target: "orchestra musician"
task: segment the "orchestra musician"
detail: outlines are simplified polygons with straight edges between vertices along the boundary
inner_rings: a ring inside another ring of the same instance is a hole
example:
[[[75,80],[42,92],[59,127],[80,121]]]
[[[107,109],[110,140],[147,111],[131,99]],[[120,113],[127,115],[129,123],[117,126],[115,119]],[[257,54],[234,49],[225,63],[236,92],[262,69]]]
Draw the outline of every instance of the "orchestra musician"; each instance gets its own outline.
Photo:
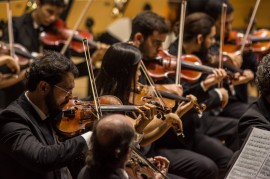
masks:
[[[259,64],[258,67],[256,75],[256,84],[260,93],[261,96],[254,102],[250,105],[249,109],[244,113],[240,119],[238,127],[239,135],[240,139],[240,143],[242,146],[245,140],[252,128],[253,127],[255,127],[266,130],[270,131],[269,124],[269,119],[270,113],[269,109],[270,104],[269,87],[270,73],[269,69],[270,65],[270,54],[266,54],[263,58]]]
[[[101,69],[97,75],[96,80],[97,91],[99,96],[108,95],[112,95],[118,97],[122,101],[124,105],[140,103],[145,99],[149,98],[149,101],[154,101],[158,102],[158,99],[152,98],[146,94],[142,94],[142,96],[138,98],[134,97],[141,94],[136,94],[136,87],[138,79],[140,75],[140,64],[142,56],[139,50],[134,46],[128,43],[116,43],[111,46],[106,52],[102,61]],[[141,142],[139,142],[140,146],[145,146],[149,145],[160,137],[171,127],[175,126],[179,129],[183,128],[182,127],[182,123],[179,117],[180,117],[193,106],[193,100],[184,105],[180,105],[178,108],[179,113],[177,115],[173,113],[169,113],[165,115],[163,120],[156,116],[150,121],[146,124],[144,128],[140,129],[141,127],[137,126],[140,120],[136,115],[135,117],[130,113],[130,117],[137,119],[135,120],[131,120],[135,128],[136,133],[143,136]],[[140,99],[137,102],[136,99]],[[180,178],[175,176],[174,178]]]
[[[210,89],[209,93],[212,98],[206,102],[208,109],[212,109],[204,113],[201,128],[203,132],[210,136],[218,138],[225,141],[227,146],[233,150],[237,150],[239,148],[237,138],[232,138],[237,132],[237,122],[239,118],[232,114],[234,109],[227,111],[228,115],[220,115],[224,113],[227,106],[223,106],[222,110],[217,108],[221,105],[216,103],[225,98],[225,96],[229,106],[232,102],[232,100],[229,100],[232,95],[230,86],[235,85],[244,84],[249,77],[249,75],[242,74],[239,78],[235,79],[233,78],[228,82],[224,83],[223,88],[218,88]],[[187,18],[188,19],[186,25],[189,24],[185,29],[183,46],[191,53],[197,55],[201,59],[203,64],[208,65],[212,65],[212,57],[209,52],[211,47],[215,42],[215,36],[216,32],[215,23],[214,19],[204,13],[191,13]],[[177,43],[174,42],[171,48],[172,54],[177,48]],[[201,35],[201,43],[200,40],[195,41],[197,36],[198,40]],[[235,107],[236,109],[240,108],[242,103],[240,105],[238,102],[239,106]],[[198,45],[196,50],[196,42]],[[231,76],[235,76],[234,72]],[[243,107],[247,106],[243,103]],[[203,18],[199,17],[202,14]],[[222,96],[221,94],[215,92],[221,92]],[[211,31],[212,35],[209,35]],[[209,45],[204,45],[206,43]]]
[[[64,0],[36,0],[37,8],[29,13],[26,13],[21,16],[12,18],[13,24],[13,29],[14,43],[17,43],[25,47],[30,53],[35,52],[40,53],[41,48],[41,44],[39,38],[41,31],[51,28],[53,24],[58,18],[64,9],[65,8],[65,4]],[[6,107],[22,93],[26,89],[25,85],[23,81],[15,81],[18,82],[8,88],[4,88],[0,90],[1,94],[1,106],[2,108]],[[2,40],[9,43],[9,32],[7,28],[3,33]],[[23,72],[20,76],[24,76]]]
[[[127,162],[131,154],[131,148],[134,144],[135,133],[134,126],[126,116],[118,114],[108,115],[103,118],[97,122],[93,130],[93,134],[90,141],[92,147],[89,151],[87,155],[86,161],[86,165],[81,171],[77,179],[86,179],[90,178],[97,179],[108,179],[112,178],[127,179],[131,177],[125,170]],[[158,164],[160,172],[166,175],[169,164],[168,160],[160,156],[154,158],[155,164]],[[146,175],[150,172],[140,171],[140,168],[138,172]],[[155,178],[160,178],[159,173],[155,173]]]
[[[258,62],[255,53],[252,52],[252,50],[244,50],[242,54],[235,52],[232,53],[230,52],[227,53],[235,66],[243,71],[243,75],[241,75],[241,80],[240,84],[234,85],[235,95],[231,96],[229,103],[224,110],[221,115],[223,116],[227,116],[236,118],[240,118],[241,116],[246,110],[248,106],[248,94],[247,85],[254,77],[254,73],[256,73]],[[224,48],[226,45],[230,45],[232,40],[229,40],[231,35],[229,34],[233,33],[232,25],[234,18],[234,11],[233,7],[228,0],[209,0],[206,6],[205,12],[215,19],[215,24],[217,28],[216,42],[211,48],[211,53],[218,54],[219,52],[220,31],[221,17],[221,12],[223,2],[227,5],[227,9],[225,22],[224,37]]]
[[[30,53],[35,52],[40,53],[41,51],[41,46],[40,39],[39,37],[41,32],[50,29],[54,27],[54,23],[59,17],[64,10],[64,9],[66,5],[64,0],[36,0],[37,8],[30,12],[18,17],[13,17],[13,26],[14,42],[23,45]],[[8,37],[8,33],[6,29],[3,35],[2,41],[8,42],[9,41]]]
[[[27,75],[27,90],[16,100],[0,113],[0,151],[1,165],[0,178],[15,178],[45,178],[49,179],[58,178],[70,178],[71,174],[75,179],[79,170],[83,163],[85,153],[91,136],[91,131],[59,143],[53,127],[54,119],[62,110],[62,109],[68,102],[74,87],[74,77],[78,75],[78,71],[74,64],[68,59],[62,55],[56,52],[50,51],[41,58],[36,60],[31,66]]]
[[[169,159],[170,163],[169,172],[182,177],[191,178],[218,178],[218,166],[222,172],[226,167],[226,164],[230,159],[232,155],[231,151],[225,147],[218,141],[196,131],[195,127],[198,119],[197,114],[194,115],[194,110],[191,114],[182,116],[183,124],[186,138],[177,140],[170,130],[153,144],[151,150],[145,155],[148,156],[155,154],[163,156]],[[153,12],[146,11],[137,15],[132,21],[132,32],[130,37],[130,41],[139,48],[143,55],[143,59],[144,61],[155,58],[161,48],[162,43],[165,39],[168,32],[168,28],[164,18]],[[216,78],[211,77],[211,83],[222,79],[223,74],[220,71],[216,74]],[[178,85],[173,87],[177,90]],[[191,116],[195,116],[193,121]],[[170,83],[166,85],[172,86]],[[200,96],[204,96],[204,94],[200,94]],[[220,175],[224,175],[224,172]]]
[[[270,123],[269,119],[270,113],[269,109],[270,103],[269,91],[270,87],[269,85],[270,75],[269,71],[270,63],[270,55],[268,54],[263,57],[263,58],[259,64],[258,67],[256,74],[255,82],[260,94],[260,97],[250,105],[246,112],[243,114],[239,121],[238,126],[238,135],[240,139],[240,147],[242,146],[245,144],[245,141],[248,137],[253,127],[258,128],[269,131],[270,129],[269,125]],[[240,148],[239,149],[238,151],[236,151],[230,164],[231,164],[237,159],[238,155],[240,155]]]
[[[106,52],[102,61],[102,65],[100,70],[96,78],[97,91],[100,96],[107,95],[112,95],[118,97],[122,101],[124,105],[141,103],[143,99],[149,97],[149,101],[151,102],[151,100],[158,102],[155,98],[151,99],[151,96],[147,94],[142,94],[140,101],[136,101],[136,90],[138,82],[137,82],[140,75],[140,62],[142,57],[138,49],[132,45],[127,43],[116,43],[111,46]],[[172,113],[165,114],[164,121],[156,117],[145,127],[143,131],[139,132],[140,133],[144,133],[143,139],[140,143],[140,145],[144,146],[151,143],[161,136],[171,127],[176,124],[178,127],[182,128],[181,125],[182,125],[181,121],[177,115]],[[189,110],[192,106],[192,101],[186,105],[182,105],[178,107],[178,111],[179,116],[183,115],[184,111]],[[132,120],[138,133],[137,127],[138,120]]]

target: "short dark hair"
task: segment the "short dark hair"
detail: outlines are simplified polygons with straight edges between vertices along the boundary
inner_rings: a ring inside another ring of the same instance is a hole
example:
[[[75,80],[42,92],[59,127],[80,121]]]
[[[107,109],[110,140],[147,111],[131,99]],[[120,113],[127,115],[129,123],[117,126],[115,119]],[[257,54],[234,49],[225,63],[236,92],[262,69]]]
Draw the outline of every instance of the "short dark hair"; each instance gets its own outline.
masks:
[[[57,83],[61,82],[64,75],[69,72],[73,73],[75,77],[78,76],[78,70],[71,60],[67,58],[63,55],[57,52],[51,51],[45,51],[43,56],[34,61],[31,65],[29,70],[26,75],[27,82],[26,82],[28,90],[30,91],[34,91],[40,81],[45,81],[50,84],[53,85],[57,84]]]
[[[185,21],[183,39],[184,42],[189,42],[193,39],[197,37],[198,34],[202,34],[204,38],[205,37],[211,32],[211,28],[215,25],[215,23],[214,19],[207,15],[207,14],[199,12],[195,13],[193,13],[187,16]]]
[[[132,21],[132,30],[130,38],[131,41],[133,39],[136,33],[141,33],[145,39],[152,35],[154,31],[158,31],[160,33],[167,33],[169,32],[169,28],[164,18],[155,13],[151,11],[143,11],[135,17]]]
[[[205,5],[205,10],[204,12],[206,13],[216,20],[221,16],[222,12],[222,5],[224,2],[227,6],[227,12],[225,13],[230,14],[234,11],[234,10],[232,6],[229,2],[228,0],[208,0],[208,2],[206,6]]]
[[[40,5],[43,5],[48,4],[60,7],[66,7],[67,4],[66,4],[65,0],[40,0]]]
[[[267,97],[270,95],[270,53],[266,55],[265,55],[259,64],[257,68],[256,77],[256,82],[258,89],[262,96]]]

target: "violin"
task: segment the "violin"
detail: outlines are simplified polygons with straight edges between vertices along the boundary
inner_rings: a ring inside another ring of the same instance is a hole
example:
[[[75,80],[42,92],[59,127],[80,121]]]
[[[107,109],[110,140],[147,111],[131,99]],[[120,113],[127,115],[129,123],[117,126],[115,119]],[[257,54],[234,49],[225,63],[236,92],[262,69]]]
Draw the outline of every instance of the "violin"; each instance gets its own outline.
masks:
[[[177,58],[166,51],[164,50],[160,50],[156,59],[150,60],[145,60],[144,62],[148,72],[151,77],[157,80],[161,80],[162,79],[167,78],[170,76],[175,76],[176,72]],[[181,73],[181,77],[186,80],[190,82],[193,82],[198,80],[201,76],[202,72],[207,73],[212,73],[213,69],[203,65],[202,64],[199,58],[194,55],[183,55],[181,58],[181,64],[182,68]]]
[[[164,98],[159,99],[159,98],[155,96],[154,91],[150,86],[142,85],[137,85],[135,92],[131,92],[129,101],[133,104],[136,105],[142,105],[146,103],[154,103],[157,105],[161,105],[162,105],[169,109],[173,108],[175,105],[175,101],[174,99]],[[161,100],[161,104],[160,104],[160,100]]]
[[[189,102],[190,100],[181,96],[176,95],[171,93],[165,92],[168,90],[161,85],[159,85],[155,86],[157,91],[162,97],[160,100],[158,97],[155,97],[153,90],[150,86],[143,85],[139,85],[136,87],[135,94],[132,91],[130,97],[130,101],[132,100],[131,97],[133,97],[135,106],[136,105],[142,105],[147,102],[152,101],[152,104],[160,106],[161,103],[168,111],[170,110],[168,109],[173,109],[176,105],[177,102]],[[205,104],[199,104],[196,102],[195,101],[194,106],[195,109],[198,113],[202,113],[206,108]]]
[[[66,137],[73,137],[80,134],[90,130],[93,126],[94,121],[96,121],[97,117],[96,113],[98,113],[94,107],[93,101],[82,101],[75,99],[70,99],[68,103],[64,107],[62,111],[62,116],[61,120],[57,121],[56,126],[58,133]],[[110,112],[127,112],[136,111],[138,106],[134,105],[123,105],[120,99],[114,96],[109,95],[105,95],[98,98],[100,105],[101,111]],[[169,109],[165,110],[157,106],[157,118],[164,118],[164,114],[169,113]]]
[[[128,176],[132,179],[146,179],[144,178],[150,179],[154,179],[156,178],[156,174],[160,174],[162,179],[167,179],[167,176],[166,176],[153,164],[140,153],[136,148],[132,147],[131,146],[132,151],[129,159],[126,164],[125,169],[125,170],[128,174]]]
[[[67,41],[68,37],[72,34],[72,30],[67,28],[64,22],[60,19],[58,19],[53,25],[53,30],[49,31],[42,32],[40,35],[40,39],[43,44],[49,46],[58,46],[62,45]],[[87,39],[88,40],[88,44],[89,46],[97,48],[97,42],[94,42],[93,39],[93,35],[90,33],[86,31],[78,30],[76,30],[73,35],[72,40],[69,45],[69,48],[80,54],[84,52],[84,48],[82,42],[83,39]]]
[[[20,69],[23,69],[28,68],[32,61],[36,59],[36,57],[32,56],[28,50],[24,47],[22,45],[18,44],[15,43],[13,46],[15,52],[14,59],[17,60],[20,66]],[[10,53],[10,46],[9,44],[4,42],[0,42],[0,54],[3,55],[9,55]],[[3,74],[7,74],[12,73],[8,67],[5,66],[1,68],[1,73]]]
[[[249,34],[248,38],[246,44],[245,43],[246,50],[252,50],[254,53],[259,54],[265,54],[269,52],[270,48],[270,31],[266,29],[255,30],[250,36]],[[240,49],[241,45],[243,42],[244,34],[237,31],[231,31],[227,39],[226,40],[226,44],[224,44],[224,48],[223,48],[225,52],[229,52],[232,53],[237,51]]]

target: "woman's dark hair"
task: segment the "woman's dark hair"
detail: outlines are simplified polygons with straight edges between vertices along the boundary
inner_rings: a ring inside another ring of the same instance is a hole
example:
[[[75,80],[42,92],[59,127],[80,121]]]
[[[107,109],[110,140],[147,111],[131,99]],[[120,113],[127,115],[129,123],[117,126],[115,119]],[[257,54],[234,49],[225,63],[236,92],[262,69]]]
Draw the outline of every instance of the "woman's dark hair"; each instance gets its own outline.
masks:
[[[136,33],[141,33],[146,40],[150,35],[152,35],[154,31],[158,31],[160,33],[167,33],[169,32],[169,28],[164,18],[155,13],[151,11],[143,11],[135,17],[132,21],[132,30],[130,38],[131,41],[133,39]]]
[[[43,5],[47,4],[52,5],[59,7],[66,7],[67,3],[66,4],[65,0],[40,0],[40,4]]]
[[[207,15],[207,14],[199,12],[195,13],[193,13],[187,16],[185,22],[183,38],[184,43],[185,42],[189,42],[195,38],[198,36],[196,35],[202,34],[204,38],[205,37],[211,32],[211,28],[215,25],[215,23],[214,19]]]
[[[86,158],[86,165],[90,166],[91,169],[100,176],[103,174],[99,172],[109,172],[113,171],[118,168],[121,161],[125,160],[130,147],[131,146],[134,139],[134,135],[135,135],[133,127],[127,124],[120,124],[122,125],[121,130],[111,135],[112,137],[105,143],[107,144],[101,144],[99,140],[100,140],[100,135],[98,138],[98,133],[97,126],[99,126],[100,121],[104,120],[104,116],[102,119],[96,122],[94,126],[93,131],[90,142],[91,146],[91,148],[88,152]]]
[[[113,95],[119,98],[124,104],[128,104],[129,99],[129,95],[131,91],[131,85],[133,81],[135,87],[136,80],[135,79],[138,66],[142,58],[142,56],[138,48],[130,44],[126,43],[116,43],[111,46],[107,51],[104,56],[101,67],[96,79],[96,84],[98,93],[100,96],[105,95]]]
[[[267,97],[270,95],[270,54],[266,54],[268,55],[265,55],[259,64],[257,69],[256,76],[256,82],[258,89],[262,96]]]
[[[29,70],[26,75],[27,82],[26,83],[27,87],[29,91],[34,91],[40,81],[45,81],[50,84],[53,85],[57,84],[57,83],[61,82],[64,75],[69,72],[73,73],[75,77],[78,76],[78,70],[71,60],[68,59],[64,56],[57,52],[51,51],[45,51],[44,55],[32,63]]]

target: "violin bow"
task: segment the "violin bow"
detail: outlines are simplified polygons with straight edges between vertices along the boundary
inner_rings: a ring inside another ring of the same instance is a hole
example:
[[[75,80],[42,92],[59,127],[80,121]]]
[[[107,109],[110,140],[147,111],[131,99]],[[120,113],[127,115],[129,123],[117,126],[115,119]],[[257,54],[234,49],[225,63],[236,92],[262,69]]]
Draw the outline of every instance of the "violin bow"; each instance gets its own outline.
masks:
[[[221,68],[223,68],[223,55],[222,50],[223,52],[222,48],[223,50],[224,39],[225,27],[227,11],[227,6],[224,2],[222,5],[221,23],[220,34],[219,51],[220,51],[219,56],[219,63],[218,67]],[[219,82],[218,85],[219,89],[220,88],[223,86],[222,82]]]
[[[251,29],[253,23],[255,18],[256,13],[260,3],[260,0],[257,0],[251,16],[247,29],[242,42],[240,50],[240,52],[241,56],[245,47],[246,42]]]
[[[163,99],[162,96],[158,90],[156,89],[155,84],[155,83],[149,74],[143,61],[141,61],[141,67],[142,71],[144,74],[150,86],[152,87],[153,91],[157,97],[161,105],[164,109],[167,107],[166,104]]]
[[[8,32],[9,40],[10,52],[10,56],[13,57],[15,56],[15,52],[13,47],[14,45],[14,38],[13,29],[12,16],[12,12],[10,0],[8,0],[7,5],[6,3],[7,7],[7,11],[8,23]]]
[[[61,54],[65,54],[66,51],[69,45],[70,44],[73,37],[75,33],[75,32],[78,28],[82,20],[85,15],[87,10],[88,10],[90,5],[92,2],[92,0],[88,0],[87,3],[84,8],[75,24],[73,28],[71,33],[65,43],[65,44],[61,50],[60,54],[61,52]]]
[[[179,26],[179,30],[178,39],[179,37],[178,44],[178,49],[177,60],[176,75],[175,84],[178,85],[180,84],[181,76],[181,60],[182,52],[183,40],[184,26],[185,16],[186,12],[187,0],[182,0],[181,3],[180,21]]]
[[[85,56],[89,78],[91,86],[92,92],[95,108],[97,113],[96,116],[99,121],[100,117],[101,119],[102,113],[100,105],[98,98],[98,95],[96,86],[95,79],[93,71],[93,68],[91,60],[88,39],[83,39],[83,44],[85,55]]]

